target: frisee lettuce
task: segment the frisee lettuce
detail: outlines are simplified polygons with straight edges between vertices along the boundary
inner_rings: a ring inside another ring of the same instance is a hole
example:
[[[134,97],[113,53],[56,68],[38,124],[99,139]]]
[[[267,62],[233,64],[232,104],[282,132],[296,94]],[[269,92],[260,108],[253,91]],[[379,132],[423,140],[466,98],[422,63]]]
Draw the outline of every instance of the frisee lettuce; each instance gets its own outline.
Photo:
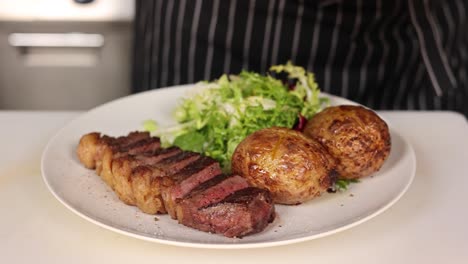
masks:
[[[334,190],[337,191],[344,191],[348,190],[350,185],[354,183],[359,183],[359,180],[357,179],[346,179],[342,178],[344,179],[338,179],[335,183],[333,187]]]
[[[247,136],[253,132],[265,128],[275,126],[292,128],[300,115],[309,118],[322,109],[328,102],[326,98],[319,97],[320,92],[312,72],[306,72],[302,67],[294,66],[289,62],[285,65],[277,65],[270,68],[272,73],[286,73],[289,83],[293,83],[293,90],[286,86],[283,81],[270,75],[261,75],[255,72],[243,71],[238,75],[234,76],[223,75],[215,81],[198,83],[190,96],[183,98],[175,110],[174,114],[177,124],[171,127],[161,128],[149,121],[145,121],[145,129],[160,137],[164,146],[175,145],[185,150],[196,151],[218,160],[222,165],[225,171],[229,171],[231,157],[238,144]]]

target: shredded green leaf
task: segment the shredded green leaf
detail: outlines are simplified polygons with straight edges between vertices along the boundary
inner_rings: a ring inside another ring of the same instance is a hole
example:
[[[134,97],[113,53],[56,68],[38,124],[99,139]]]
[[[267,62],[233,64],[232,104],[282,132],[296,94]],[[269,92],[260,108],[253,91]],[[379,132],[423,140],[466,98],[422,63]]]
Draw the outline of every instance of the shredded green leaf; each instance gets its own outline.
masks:
[[[336,191],[346,191],[352,183],[357,183],[360,181],[357,179],[339,179],[335,182],[335,186],[334,186]]]
[[[261,75],[255,72],[243,71],[238,75],[234,76],[223,75],[218,79],[212,82],[203,82],[196,85],[194,94],[184,98],[175,110],[174,115],[178,124],[172,127],[153,130],[151,124],[146,123],[145,129],[160,137],[164,146],[175,145],[183,149],[199,152],[218,160],[226,171],[229,171],[231,157],[236,147],[246,136],[260,129],[275,126],[292,128],[300,115],[309,118],[322,109],[328,103],[327,99],[319,97],[320,91],[312,73],[305,71],[302,67],[294,66],[290,62],[285,65],[272,66],[270,70],[277,73],[286,73],[289,81],[294,83],[294,90],[287,87],[282,80],[276,78],[271,75]]]
[[[152,120],[145,120],[143,123],[143,127],[145,131],[152,132],[156,131],[158,127],[156,121]]]

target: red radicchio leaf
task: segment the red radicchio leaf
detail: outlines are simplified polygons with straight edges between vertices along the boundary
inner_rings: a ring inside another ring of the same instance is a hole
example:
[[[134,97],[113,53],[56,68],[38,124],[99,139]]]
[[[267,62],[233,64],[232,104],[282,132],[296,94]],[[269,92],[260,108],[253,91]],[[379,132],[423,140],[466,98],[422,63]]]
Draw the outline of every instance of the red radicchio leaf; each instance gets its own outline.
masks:
[[[308,120],[301,114],[298,115],[298,120],[294,126],[293,129],[299,131],[299,132],[303,132],[307,123]]]

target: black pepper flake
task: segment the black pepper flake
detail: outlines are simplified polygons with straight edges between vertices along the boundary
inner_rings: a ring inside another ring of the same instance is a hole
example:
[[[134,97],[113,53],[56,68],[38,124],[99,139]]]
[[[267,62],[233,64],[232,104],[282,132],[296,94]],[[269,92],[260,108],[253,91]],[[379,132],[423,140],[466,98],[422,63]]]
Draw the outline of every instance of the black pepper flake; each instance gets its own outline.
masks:
[[[348,195],[351,197],[354,197],[354,195],[352,194]]]
[[[154,221],[159,221],[159,218],[158,217],[154,217]]]

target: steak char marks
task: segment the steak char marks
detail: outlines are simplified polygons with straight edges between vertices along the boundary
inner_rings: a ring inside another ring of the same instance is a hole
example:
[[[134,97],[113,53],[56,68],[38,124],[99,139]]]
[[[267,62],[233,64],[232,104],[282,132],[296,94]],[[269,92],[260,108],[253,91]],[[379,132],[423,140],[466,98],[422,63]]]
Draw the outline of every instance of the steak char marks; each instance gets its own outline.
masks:
[[[159,138],[151,137],[147,132],[132,132],[126,136],[115,138],[94,132],[85,135],[81,138],[77,148],[77,154],[80,161],[86,168],[95,169],[97,174],[114,190],[120,200],[129,205],[134,205],[147,214],[167,213],[181,224],[206,232],[217,233],[229,237],[240,237],[262,231],[275,217],[274,205],[269,192],[249,186],[246,180],[241,176],[223,174],[219,164],[216,160],[193,152],[183,151],[178,147],[162,148]]]
[[[176,210],[176,202],[187,195],[198,186],[203,183],[222,173],[219,163],[215,160],[209,157],[203,156],[189,166],[187,166],[183,169],[170,177],[170,181],[162,191],[162,195],[166,209],[173,219],[177,219]]]
[[[137,206],[144,212],[149,214],[162,213],[166,213],[167,211],[163,203],[162,196],[162,189],[166,186],[171,185],[172,181],[170,180],[171,176],[197,160],[200,158],[200,154],[192,152],[181,152],[178,154],[162,160],[156,163],[137,167],[132,171],[131,178],[132,188],[135,198]]]
[[[137,168],[141,166],[145,166],[158,163],[162,160],[173,156],[178,154],[182,152],[182,149],[174,147],[164,149],[162,148],[150,153],[145,153],[138,155],[133,155],[121,156],[114,159],[112,163],[112,172],[114,176],[114,189],[117,194],[121,200],[127,204],[132,205],[136,205],[135,195],[134,194],[132,184],[132,179],[133,171]]]
[[[202,184],[186,197],[177,201],[177,217],[180,223],[203,231],[222,234],[228,237],[241,237],[250,234],[262,231],[268,224],[273,221],[275,215],[273,202],[269,192],[253,187],[249,187],[248,183],[243,177],[236,175],[220,175],[207,182]]]

